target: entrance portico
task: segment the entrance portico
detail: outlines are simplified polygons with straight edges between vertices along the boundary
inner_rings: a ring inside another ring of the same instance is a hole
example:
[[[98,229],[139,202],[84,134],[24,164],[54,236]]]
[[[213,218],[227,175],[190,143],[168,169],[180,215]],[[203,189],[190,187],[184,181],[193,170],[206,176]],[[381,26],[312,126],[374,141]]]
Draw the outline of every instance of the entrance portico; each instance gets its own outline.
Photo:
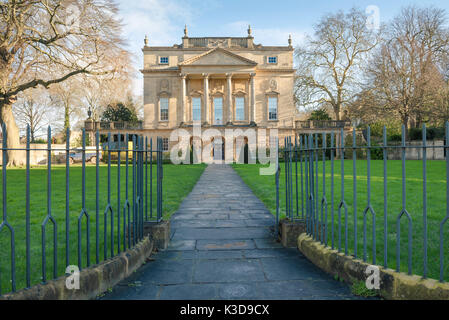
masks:
[[[183,125],[192,125],[194,121],[200,121],[205,125],[249,124],[255,122],[256,107],[255,100],[255,80],[257,63],[248,59],[243,58],[223,49],[216,48],[201,55],[188,60],[180,64],[180,71],[179,78],[181,82],[182,92],[181,103],[181,111],[183,115]],[[194,117],[194,106],[196,107],[194,98],[201,99],[201,121]],[[239,99],[237,105],[235,98]],[[243,110],[236,110],[243,107]]]
[[[228,138],[227,131],[242,131],[241,136],[254,141],[251,131],[255,131],[256,140],[259,130],[266,130],[267,137],[273,129],[279,131],[279,139],[294,134],[297,114],[293,97],[294,78],[293,57],[293,48],[290,41],[288,46],[265,46],[254,43],[251,33],[246,37],[211,37],[191,38],[186,33],[181,44],[164,47],[149,46],[150,40],[146,41],[143,49],[144,57],[144,67],[141,71],[144,77],[144,130],[148,139],[159,137],[163,138],[167,153],[180,142],[170,138],[180,129],[195,137],[204,136],[206,131],[215,131],[214,136],[226,137],[226,155],[235,154],[234,160],[239,158],[235,147],[235,137]],[[208,146],[211,142],[209,138],[201,143]],[[200,127],[200,133],[195,129]]]

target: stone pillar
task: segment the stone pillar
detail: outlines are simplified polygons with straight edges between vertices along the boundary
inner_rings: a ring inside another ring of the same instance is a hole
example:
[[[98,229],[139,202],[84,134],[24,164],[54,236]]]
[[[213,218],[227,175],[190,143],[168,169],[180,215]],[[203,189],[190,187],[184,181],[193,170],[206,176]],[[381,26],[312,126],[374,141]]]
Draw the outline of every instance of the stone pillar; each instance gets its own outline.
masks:
[[[205,112],[204,116],[205,120],[205,124],[209,124],[209,74],[203,74],[204,80],[204,108]]]
[[[250,119],[251,123],[256,123],[256,110],[255,91],[255,73],[251,73],[250,76]]]
[[[187,90],[186,85],[186,76],[185,74],[181,74],[182,82],[182,95],[181,102],[182,108],[181,106],[182,118],[182,123],[186,123],[187,122],[187,118],[186,101],[186,94]]]
[[[230,73],[226,74],[227,80],[227,103],[228,107],[227,109],[228,119],[228,123],[232,123],[233,119],[232,104],[232,74],[228,74]]]

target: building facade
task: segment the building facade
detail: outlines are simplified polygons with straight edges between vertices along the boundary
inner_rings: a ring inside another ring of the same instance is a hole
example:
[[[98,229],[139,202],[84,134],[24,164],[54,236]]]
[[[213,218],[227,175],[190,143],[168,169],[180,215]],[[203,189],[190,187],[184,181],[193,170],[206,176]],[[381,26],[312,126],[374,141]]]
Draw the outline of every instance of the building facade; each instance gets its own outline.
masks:
[[[224,138],[226,129],[266,129],[268,135],[271,129],[278,129],[280,137],[294,134],[296,110],[293,95],[294,80],[293,55],[294,50],[289,39],[287,46],[266,46],[255,44],[249,27],[247,37],[214,37],[196,38],[189,37],[186,28],[181,44],[168,47],[151,46],[147,37],[143,49],[144,67],[141,71],[144,77],[144,120],[143,127],[146,135],[150,138],[163,137],[166,150],[178,142],[169,140],[171,133],[175,130],[181,128],[188,131],[193,131],[194,124],[201,124],[203,131],[212,128],[221,132]]]
[[[248,143],[252,145],[260,141],[260,135],[264,135],[268,147],[270,134],[276,135],[282,147],[284,138],[301,134],[324,133],[334,133],[338,136],[342,130],[351,131],[351,121],[316,121],[303,119],[298,113],[294,100],[294,50],[290,37],[286,46],[266,46],[255,43],[249,27],[247,37],[189,37],[186,27],[181,43],[169,47],[151,46],[149,38],[145,38],[145,45],[143,51],[144,62],[142,72],[144,80],[144,120],[136,124],[117,122],[108,123],[93,120],[90,116],[85,125],[91,141],[95,141],[95,132],[99,131],[102,136],[111,134],[114,141],[123,140],[126,132],[131,141],[133,135],[140,135],[154,141],[158,137],[163,137],[164,151],[170,151],[174,145],[179,145],[179,138],[172,139],[175,132],[185,131],[190,138],[190,146],[197,160],[205,161],[201,150],[210,149],[213,157],[236,160],[242,160],[242,150]],[[230,131],[238,132],[241,136],[229,138],[226,133]],[[214,136],[203,136],[204,131],[215,131]],[[250,137],[248,133],[255,133],[256,137]],[[202,129],[198,137],[198,126]]]

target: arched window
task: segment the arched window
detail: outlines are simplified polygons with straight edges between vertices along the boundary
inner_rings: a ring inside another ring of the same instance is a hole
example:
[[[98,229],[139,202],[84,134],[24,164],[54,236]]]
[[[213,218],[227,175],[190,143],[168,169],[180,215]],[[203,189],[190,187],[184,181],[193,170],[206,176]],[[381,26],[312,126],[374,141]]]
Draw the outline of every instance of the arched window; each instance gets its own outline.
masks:
[[[245,97],[243,96],[236,96],[235,99],[235,120],[238,121],[244,121],[245,119]]]
[[[193,97],[192,98],[192,120],[195,121],[201,121],[201,112],[202,104],[201,97],[197,96]]]
[[[271,95],[269,96],[268,97],[268,120],[273,121],[279,120],[278,119],[278,96]]]
[[[222,125],[223,123],[223,97],[221,96],[217,96],[213,98],[214,118],[214,124],[218,125]]]
[[[160,121],[168,121],[169,119],[169,98],[167,97],[160,97],[159,105],[160,107]]]

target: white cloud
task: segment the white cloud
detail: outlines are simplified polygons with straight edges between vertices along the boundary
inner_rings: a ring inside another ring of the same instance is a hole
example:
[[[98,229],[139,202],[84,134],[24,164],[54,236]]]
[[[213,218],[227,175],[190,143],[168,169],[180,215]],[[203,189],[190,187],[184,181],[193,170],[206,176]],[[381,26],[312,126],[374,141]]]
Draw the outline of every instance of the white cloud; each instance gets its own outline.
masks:
[[[150,45],[155,46],[170,46],[176,43],[180,43],[183,32],[184,24],[188,24],[192,19],[191,8],[186,2],[174,0],[136,0],[132,1],[126,1],[120,2],[121,11],[120,15],[123,21],[124,27],[124,36],[128,43],[129,49],[135,56],[136,69],[142,68],[143,60],[141,50],[143,46],[145,35],[149,36]],[[138,73],[134,82],[134,93],[142,96],[143,84],[142,76]]]
[[[141,50],[143,46],[145,35],[148,35],[150,46],[170,46],[181,43],[184,25],[197,26],[195,19],[200,18],[202,14],[207,12],[212,6],[216,7],[219,6],[214,0],[202,2],[182,0],[135,0],[131,1],[120,1],[120,6],[121,10],[120,14],[124,25],[124,36],[128,43],[130,51],[134,54],[135,58],[136,69],[141,69],[143,62],[142,54]],[[252,25],[252,33],[255,39],[256,44],[262,44],[268,46],[287,45],[289,35],[292,34],[293,46],[300,44],[305,35],[305,30],[282,28],[260,28],[256,25]],[[215,30],[204,30],[200,36],[246,36],[248,25],[251,23],[247,21],[235,21],[226,24],[218,25]],[[142,95],[143,85],[142,75],[138,73],[134,82],[134,90],[135,94]]]
[[[123,11],[122,15],[125,26],[125,34],[133,38],[139,36],[141,40],[139,47],[143,44],[143,39],[146,33],[149,36],[151,45],[166,45],[170,43],[178,43],[182,34],[182,29],[185,23],[191,22],[191,11],[187,4],[183,4],[179,1],[169,0],[136,0],[131,3],[127,2],[126,7]]]

